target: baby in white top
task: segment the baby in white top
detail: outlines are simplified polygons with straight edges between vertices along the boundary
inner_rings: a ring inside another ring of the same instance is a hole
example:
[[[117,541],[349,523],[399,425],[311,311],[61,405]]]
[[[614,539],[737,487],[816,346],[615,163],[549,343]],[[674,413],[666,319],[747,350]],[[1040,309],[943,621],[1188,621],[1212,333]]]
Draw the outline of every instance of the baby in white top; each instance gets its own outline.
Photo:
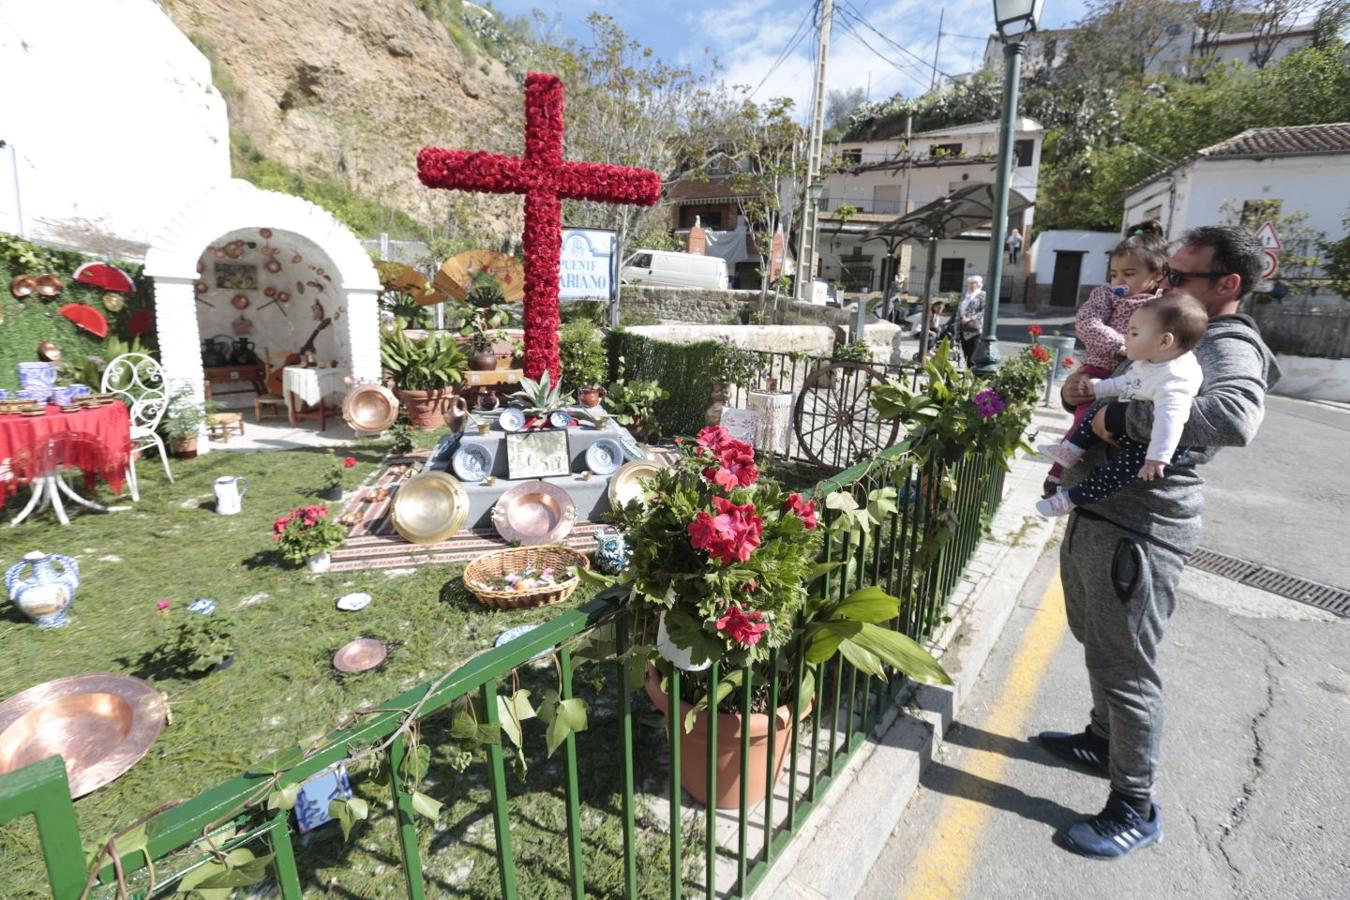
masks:
[[[1076,507],[1099,502],[1137,478],[1145,481],[1163,477],[1167,466],[1175,464],[1182,430],[1203,380],[1202,370],[1192,351],[1203,336],[1208,323],[1207,313],[1200,302],[1185,292],[1171,291],[1144,303],[1132,314],[1125,340],[1125,351],[1130,363],[1123,373],[1113,378],[1090,380],[1097,405],[1061,443],[1037,447],[1042,454],[1070,469],[1098,439],[1091,426],[1098,407],[1112,400],[1150,400],[1154,406],[1153,424],[1148,445],[1121,436],[1115,454],[1076,485],[1037,503],[1037,510],[1046,516],[1065,515]]]

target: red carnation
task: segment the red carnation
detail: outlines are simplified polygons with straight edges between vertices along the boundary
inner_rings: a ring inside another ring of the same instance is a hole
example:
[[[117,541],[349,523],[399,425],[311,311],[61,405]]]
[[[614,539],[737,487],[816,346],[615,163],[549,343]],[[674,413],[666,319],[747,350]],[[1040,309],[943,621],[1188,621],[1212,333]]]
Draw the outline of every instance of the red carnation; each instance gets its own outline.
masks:
[[[1030,351],[1031,355],[1039,362],[1049,362],[1050,358],[1049,352],[1045,347],[1038,345],[1031,347]]]
[[[357,465],[357,461],[355,457],[348,456],[343,459],[343,464],[345,468],[351,468]]]
[[[815,530],[818,526],[816,511],[813,500],[804,497],[799,493],[790,493],[786,499],[786,506],[788,510],[802,520],[807,530]]]
[[[742,646],[752,646],[758,643],[769,627],[763,612],[755,610],[746,611],[733,603],[722,617],[715,622],[716,629],[725,633]]]

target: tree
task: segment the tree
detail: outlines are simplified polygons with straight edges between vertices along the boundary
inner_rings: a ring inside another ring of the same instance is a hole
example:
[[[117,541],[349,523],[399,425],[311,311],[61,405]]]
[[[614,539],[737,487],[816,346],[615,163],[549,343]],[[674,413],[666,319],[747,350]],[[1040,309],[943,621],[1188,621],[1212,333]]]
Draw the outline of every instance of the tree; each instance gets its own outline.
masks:
[[[1068,81],[1080,83],[1115,83],[1123,79],[1140,80],[1177,39],[1167,26],[1178,25],[1187,30],[1196,17],[1198,4],[1181,0],[1091,0],[1087,7],[1087,13],[1069,45],[1059,74]]]
[[[1333,288],[1346,300],[1350,300],[1350,209],[1342,223],[1348,234],[1333,242],[1323,241],[1320,246],[1324,259],[1323,268]]]
[[[1222,34],[1234,30],[1243,18],[1245,3],[1241,0],[1203,0],[1193,22],[1198,30],[1192,50],[1191,71],[1197,74],[1207,71],[1216,61],[1220,45],[1216,39]]]
[[[825,118],[825,125],[827,129],[833,129],[842,132],[847,128],[850,117],[856,108],[866,101],[866,94],[863,88],[856,87],[846,90],[830,90],[827,95]]]
[[[1228,225],[1236,225],[1254,233],[1265,222],[1270,222],[1280,236],[1283,247],[1279,252],[1280,267],[1276,280],[1287,287],[1291,297],[1310,297],[1328,280],[1323,273],[1326,267],[1322,254],[1328,246],[1325,234],[1307,225],[1308,213],[1300,211],[1284,214],[1280,210],[1278,201],[1239,202],[1230,200],[1224,202],[1220,209]]]
[[[1316,6],[1315,0],[1262,0],[1258,7],[1251,31],[1254,44],[1250,59],[1255,68],[1265,68],[1272,58],[1280,42],[1288,37],[1288,32]]]

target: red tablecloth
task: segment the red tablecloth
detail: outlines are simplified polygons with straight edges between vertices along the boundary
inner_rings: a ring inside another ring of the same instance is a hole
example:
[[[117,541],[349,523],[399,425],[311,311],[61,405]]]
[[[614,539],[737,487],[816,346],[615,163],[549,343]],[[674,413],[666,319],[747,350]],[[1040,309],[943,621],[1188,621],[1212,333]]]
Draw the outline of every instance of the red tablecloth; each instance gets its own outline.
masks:
[[[89,490],[100,477],[115,491],[121,493],[131,445],[128,408],[118,400],[108,405],[67,413],[52,405],[48,405],[46,415],[29,417],[12,414],[0,414],[0,470],[9,469],[13,477],[0,477],[0,503],[18,491],[20,484],[44,473],[54,460],[62,467],[78,468],[84,475]]]

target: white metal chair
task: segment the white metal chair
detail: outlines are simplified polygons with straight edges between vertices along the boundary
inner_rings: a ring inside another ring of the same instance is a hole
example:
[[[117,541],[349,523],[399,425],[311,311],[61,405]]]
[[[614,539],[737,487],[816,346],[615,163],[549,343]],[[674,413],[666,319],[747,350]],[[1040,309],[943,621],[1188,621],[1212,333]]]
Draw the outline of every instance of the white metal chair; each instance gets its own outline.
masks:
[[[104,370],[100,392],[114,395],[125,402],[130,412],[130,434],[132,445],[127,474],[128,487],[133,501],[139,501],[139,493],[135,462],[138,452],[153,447],[158,450],[169,482],[174,481],[169,465],[167,451],[157,429],[168,405],[163,369],[157,361],[144,353],[127,353],[113,359]]]

